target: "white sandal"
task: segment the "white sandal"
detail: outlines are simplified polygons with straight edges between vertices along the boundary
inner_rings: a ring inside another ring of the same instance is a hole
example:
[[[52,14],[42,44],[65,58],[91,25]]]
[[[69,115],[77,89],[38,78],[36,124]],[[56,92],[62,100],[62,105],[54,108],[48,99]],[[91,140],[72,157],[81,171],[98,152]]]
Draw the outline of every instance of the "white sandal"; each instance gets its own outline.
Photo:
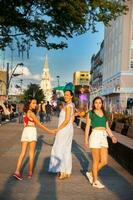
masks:
[[[101,182],[97,180],[96,182],[93,182],[92,186],[100,189],[106,188],[105,187]]]

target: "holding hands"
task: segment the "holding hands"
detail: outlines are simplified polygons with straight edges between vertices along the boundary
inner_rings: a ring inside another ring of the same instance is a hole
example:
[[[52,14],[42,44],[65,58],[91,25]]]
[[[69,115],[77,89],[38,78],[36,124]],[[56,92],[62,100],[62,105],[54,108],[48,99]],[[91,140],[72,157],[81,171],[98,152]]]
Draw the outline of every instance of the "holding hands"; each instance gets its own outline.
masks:
[[[50,128],[47,132],[50,134],[56,134],[57,133],[57,129],[54,129],[50,130]]]

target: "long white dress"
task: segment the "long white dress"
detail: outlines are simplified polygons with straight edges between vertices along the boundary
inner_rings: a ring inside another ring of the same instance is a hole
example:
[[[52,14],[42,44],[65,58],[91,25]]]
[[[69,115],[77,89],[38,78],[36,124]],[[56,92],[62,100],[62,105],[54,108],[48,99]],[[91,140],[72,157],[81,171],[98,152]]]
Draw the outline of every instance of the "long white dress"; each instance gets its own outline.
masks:
[[[48,171],[51,172],[55,173],[59,172],[63,172],[69,174],[71,174],[72,166],[72,156],[71,151],[73,135],[73,121],[74,107],[73,103],[71,103],[65,106],[69,107],[70,105],[71,109],[71,117],[69,123],[62,129],[56,134],[55,140],[54,144],[52,148],[50,160],[49,169]],[[58,127],[60,126],[65,119],[65,111],[66,110],[62,109],[59,116],[59,120]]]

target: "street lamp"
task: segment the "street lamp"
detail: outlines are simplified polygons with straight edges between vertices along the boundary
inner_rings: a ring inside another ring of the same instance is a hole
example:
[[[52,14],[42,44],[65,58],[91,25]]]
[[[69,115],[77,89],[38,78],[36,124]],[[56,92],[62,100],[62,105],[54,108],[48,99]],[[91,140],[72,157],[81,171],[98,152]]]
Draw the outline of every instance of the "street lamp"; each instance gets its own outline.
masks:
[[[58,88],[60,84],[59,83],[60,76],[58,76],[60,75],[56,76],[57,78],[58,86]]]
[[[21,95],[23,90],[22,89],[23,82],[23,79],[20,80],[21,86]]]
[[[10,76],[10,79],[9,76],[9,63],[7,63],[7,94],[8,96],[8,92],[10,84],[10,83],[13,77],[15,77],[20,75],[22,74],[15,74],[15,72],[18,66],[22,66],[25,64],[21,63],[18,63],[13,70]]]

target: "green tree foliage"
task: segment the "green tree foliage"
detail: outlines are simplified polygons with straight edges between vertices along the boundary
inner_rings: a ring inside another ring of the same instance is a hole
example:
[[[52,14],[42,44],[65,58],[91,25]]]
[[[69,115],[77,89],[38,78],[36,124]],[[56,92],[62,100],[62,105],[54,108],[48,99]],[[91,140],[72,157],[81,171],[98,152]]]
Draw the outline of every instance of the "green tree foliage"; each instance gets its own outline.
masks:
[[[43,90],[38,86],[40,85],[34,84],[30,84],[29,86],[28,84],[28,89],[24,91],[24,96],[23,97],[25,101],[27,101],[31,98],[35,98],[37,101],[39,103],[44,100],[45,96],[44,98]]]
[[[60,102],[65,102],[64,97],[62,96],[58,98],[57,101]]]
[[[115,0],[53,0],[1,0],[0,3],[0,48],[5,48],[6,46],[10,46],[11,42],[15,39],[19,50],[24,51],[30,46],[30,42],[33,41],[35,42],[37,46],[45,47],[48,49],[55,49],[67,47],[67,43],[66,42],[68,38],[71,38],[75,35],[79,35],[84,33],[89,30],[95,33],[96,29],[96,22],[102,22],[106,25],[109,25],[110,20],[114,19],[118,16],[125,13],[127,10],[126,1],[122,0],[121,1]],[[58,37],[61,40],[57,40]]]

